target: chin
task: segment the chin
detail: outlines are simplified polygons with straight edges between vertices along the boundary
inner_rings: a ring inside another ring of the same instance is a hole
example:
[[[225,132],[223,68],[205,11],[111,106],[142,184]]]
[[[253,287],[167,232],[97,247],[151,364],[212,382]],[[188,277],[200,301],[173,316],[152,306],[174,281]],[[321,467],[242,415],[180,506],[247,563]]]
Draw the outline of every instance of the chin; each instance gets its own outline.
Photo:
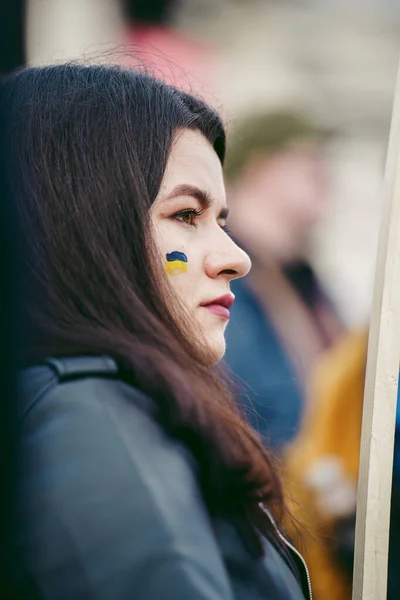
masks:
[[[212,315],[211,314],[212,319],[204,318],[198,322],[198,333],[202,339],[202,345],[205,347],[207,356],[206,361],[210,366],[214,365],[222,359],[225,353],[226,347],[225,335],[224,335],[227,323],[222,322],[223,320]]]
[[[226,344],[224,336],[216,338],[207,340],[207,345],[210,352],[211,361],[212,365],[218,363],[223,357],[225,353],[226,348]]]

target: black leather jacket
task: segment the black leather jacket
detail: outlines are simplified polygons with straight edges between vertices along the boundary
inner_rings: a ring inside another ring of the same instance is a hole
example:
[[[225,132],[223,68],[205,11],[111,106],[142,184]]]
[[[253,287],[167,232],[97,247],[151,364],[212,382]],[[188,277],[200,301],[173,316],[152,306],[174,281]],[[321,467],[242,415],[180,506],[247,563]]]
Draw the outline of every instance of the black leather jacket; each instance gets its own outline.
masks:
[[[16,522],[15,546],[12,554],[26,598],[54,600],[303,600],[310,597],[307,582],[308,575],[298,555],[290,549],[283,551],[266,539],[266,556],[256,560],[234,524],[227,520],[211,520],[204,503],[196,477],[195,461],[186,448],[168,436],[152,416],[152,402],[148,397],[119,379],[116,363],[108,357],[79,357],[68,359],[49,360],[42,366],[29,369],[21,375],[20,414],[21,433],[18,499],[16,506]]]

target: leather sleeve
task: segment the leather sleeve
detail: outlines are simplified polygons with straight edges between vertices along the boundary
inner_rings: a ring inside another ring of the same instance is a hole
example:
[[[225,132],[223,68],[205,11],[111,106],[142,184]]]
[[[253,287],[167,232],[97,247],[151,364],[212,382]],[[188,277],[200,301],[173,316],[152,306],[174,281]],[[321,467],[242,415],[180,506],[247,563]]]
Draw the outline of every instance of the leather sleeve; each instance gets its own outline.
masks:
[[[17,555],[45,600],[233,600],[232,591],[201,495],[190,459],[184,448],[165,434],[145,408],[149,400],[133,388],[115,380],[86,378],[57,385],[35,401],[22,423],[16,546]]]

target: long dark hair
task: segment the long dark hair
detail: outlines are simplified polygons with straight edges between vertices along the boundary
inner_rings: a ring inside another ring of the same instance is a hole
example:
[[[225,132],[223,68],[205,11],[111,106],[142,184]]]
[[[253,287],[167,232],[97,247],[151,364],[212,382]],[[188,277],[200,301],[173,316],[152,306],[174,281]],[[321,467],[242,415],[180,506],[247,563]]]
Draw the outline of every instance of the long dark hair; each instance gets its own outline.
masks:
[[[216,370],[206,366],[199,348],[190,343],[175,319],[165,280],[157,269],[149,223],[149,210],[158,193],[176,132],[186,128],[198,130],[210,141],[223,164],[225,150],[225,132],[219,116],[206,104],[142,72],[102,66],[59,65],[41,68],[23,69],[9,77],[3,84],[7,117],[4,141],[8,154],[7,166],[19,217],[29,280],[25,296],[28,319],[26,346],[30,362],[40,362],[44,357],[83,354],[109,354],[116,359],[123,375],[155,400],[158,410],[158,418],[169,433],[187,444],[198,460],[201,487],[211,514],[220,514],[235,507],[255,529],[264,527],[259,502],[264,501],[279,520],[283,516],[284,506],[281,485],[269,455],[258,438],[241,418],[226,384]]]

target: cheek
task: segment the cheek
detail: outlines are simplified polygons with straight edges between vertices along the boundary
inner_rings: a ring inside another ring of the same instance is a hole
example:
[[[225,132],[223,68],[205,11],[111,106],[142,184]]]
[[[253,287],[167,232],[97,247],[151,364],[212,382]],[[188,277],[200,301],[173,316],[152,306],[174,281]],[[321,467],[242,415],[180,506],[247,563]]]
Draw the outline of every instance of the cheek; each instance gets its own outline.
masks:
[[[183,239],[181,240],[179,236],[177,230],[168,220],[164,219],[160,221],[156,221],[153,225],[153,238],[158,248],[161,262],[164,272],[170,277],[173,283],[176,276],[181,276],[187,273],[189,266],[188,254]]]
[[[198,295],[199,275],[199,254],[198,249],[193,239],[193,232],[189,231],[182,231],[179,226],[163,219],[161,222],[156,222],[155,231],[155,237],[160,253],[160,259],[162,267],[171,287],[176,293],[179,300],[189,308]]]
[[[169,253],[166,253],[165,258],[165,266],[166,272],[170,275],[180,275],[186,273],[188,268],[188,258],[186,254],[182,251],[175,250]]]
[[[164,267],[166,274],[169,279],[170,284],[177,296],[179,301],[189,308],[190,304],[190,299],[194,297],[193,270],[193,265],[189,255],[181,249],[179,250],[172,250],[164,254]]]

